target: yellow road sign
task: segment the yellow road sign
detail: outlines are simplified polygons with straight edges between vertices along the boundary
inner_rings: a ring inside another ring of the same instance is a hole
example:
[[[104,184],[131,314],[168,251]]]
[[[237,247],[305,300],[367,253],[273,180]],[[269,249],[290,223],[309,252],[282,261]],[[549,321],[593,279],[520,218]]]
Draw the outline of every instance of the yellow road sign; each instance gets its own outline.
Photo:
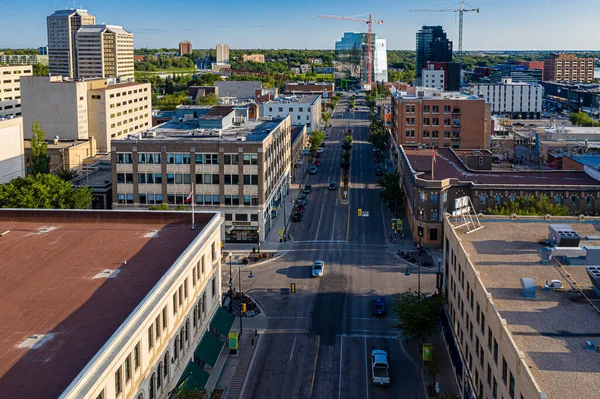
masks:
[[[362,215],[362,209],[360,208],[358,208],[358,216],[361,217]]]

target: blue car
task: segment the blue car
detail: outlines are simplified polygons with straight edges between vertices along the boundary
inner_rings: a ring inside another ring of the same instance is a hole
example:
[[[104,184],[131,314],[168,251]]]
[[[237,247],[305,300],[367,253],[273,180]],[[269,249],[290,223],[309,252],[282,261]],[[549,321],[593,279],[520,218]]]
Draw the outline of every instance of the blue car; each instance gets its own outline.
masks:
[[[380,297],[374,297],[372,301],[372,310],[374,315],[377,316],[384,316],[386,311],[385,302],[384,298]]]

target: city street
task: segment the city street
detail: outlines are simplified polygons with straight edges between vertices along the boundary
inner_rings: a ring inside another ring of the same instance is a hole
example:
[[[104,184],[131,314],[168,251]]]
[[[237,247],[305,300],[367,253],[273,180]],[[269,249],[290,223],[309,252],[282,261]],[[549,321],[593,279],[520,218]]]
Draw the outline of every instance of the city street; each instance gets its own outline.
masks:
[[[253,278],[248,278],[249,271],[242,271],[242,283],[246,292],[259,303],[266,315],[268,323],[249,369],[243,398],[421,398],[425,396],[419,368],[403,350],[397,331],[391,328],[392,314],[389,310],[394,294],[417,286],[417,274],[404,275],[405,265],[392,253],[394,249],[387,246],[385,211],[381,202],[371,147],[368,141],[368,110],[363,96],[358,96],[356,113],[348,112],[349,95],[345,95],[338,104],[324,149],[318,173],[308,176],[306,182],[312,185],[303,219],[299,222],[291,222],[289,231],[294,241],[292,249],[280,260],[253,267]],[[342,203],[340,189],[328,191],[329,182],[341,183],[341,142],[349,125],[353,132],[353,147],[351,160],[349,206]],[[391,386],[375,386],[371,381],[370,354],[373,349],[384,349],[389,353]],[[385,297],[388,311],[385,317],[373,317],[371,302],[376,295]],[[323,278],[311,278],[311,266],[316,259],[325,261]],[[424,292],[434,292],[434,274],[421,275],[421,287]],[[290,283],[296,284],[296,293],[289,293]],[[363,209],[363,217],[358,216],[358,208]]]

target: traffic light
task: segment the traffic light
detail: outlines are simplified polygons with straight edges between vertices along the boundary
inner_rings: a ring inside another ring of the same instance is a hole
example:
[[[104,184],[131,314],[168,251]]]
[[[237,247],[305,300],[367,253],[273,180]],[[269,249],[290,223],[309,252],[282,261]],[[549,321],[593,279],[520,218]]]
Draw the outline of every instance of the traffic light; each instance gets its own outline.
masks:
[[[290,288],[291,293],[295,293],[296,291],[296,285],[295,283],[291,283]]]
[[[396,229],[396,225],[393,221],[392,223],[392,230],[395,231]]]
[[[424,230],[422,226],[418,226],[418,235],[419,237],[423,237]]]
[[[247,309],[247,307],[246,303],[242,303],[241,309],[241,313],[245,313]]]
[[[362,215],[362,209],[360,208],[358,208],[358,216],[361,217]]]

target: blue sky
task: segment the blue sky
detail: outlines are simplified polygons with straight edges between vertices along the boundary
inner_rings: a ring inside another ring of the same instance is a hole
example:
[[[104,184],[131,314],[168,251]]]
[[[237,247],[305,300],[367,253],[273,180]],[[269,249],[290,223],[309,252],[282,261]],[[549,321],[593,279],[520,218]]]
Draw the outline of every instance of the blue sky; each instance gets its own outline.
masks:
[[[459,3],[445,0],[331,0],[327,1],[305,0],[301,1],[271,0],[229,0],[223,1],[209,0],[79,0],[76,4],[96,15],[98,23],[121,25],[135,34],[135,47],[176,47],[180,40],[191,40],[195,49],[213,47],[222,40],[234,48],[332,48],[345,31],[361,31],[364,25],[357,22],[317,19],[316,14],[356,16],[373,13],[376,18],[384,20],[384,24],[373,28],[378,36],[387,39],[388,49],[415,49],[415,32],[423,25],[441,24],[458,47],[458,17],[453,13],[409,13],[410,8],[432,8],[443,5],[456,9]],[[481,13],[465,13],[463,45],[465,49],[600,49],[598,22],[600,14],[600,2],[596,0],[482,0],[470,0],[470,6],[481,9]],[[73,7],[73,1],[55,0],[22,0],[3,5],[0,15],[0,48],[38,47],[46,44],[46,16],[52,14],[55,3],[57,9]]]

